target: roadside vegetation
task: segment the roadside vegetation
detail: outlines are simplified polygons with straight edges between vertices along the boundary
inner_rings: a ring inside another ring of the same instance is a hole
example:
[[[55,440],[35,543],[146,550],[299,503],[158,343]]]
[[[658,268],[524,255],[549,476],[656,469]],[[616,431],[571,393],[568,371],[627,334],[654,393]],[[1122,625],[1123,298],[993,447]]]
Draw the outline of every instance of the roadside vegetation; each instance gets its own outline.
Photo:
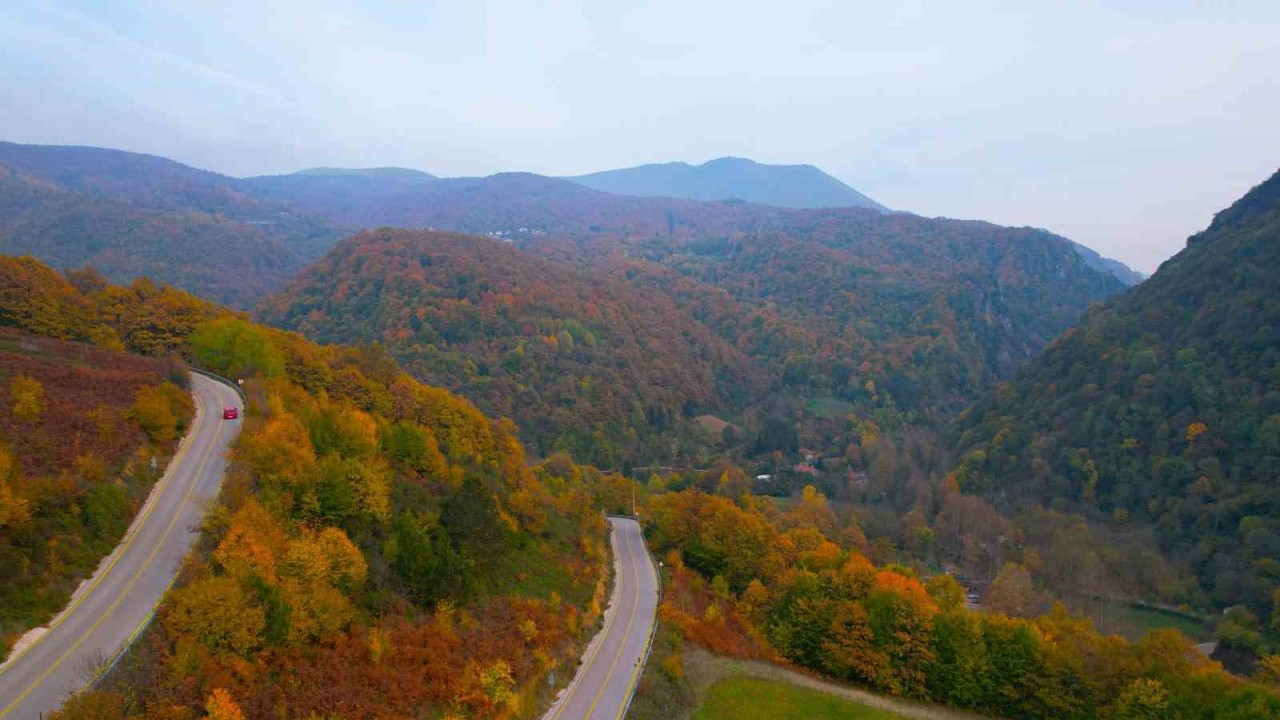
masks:
[[[0,660],[24,631],[45,623],[68,602],[73,591],[116,546],[166,464],[194,413],[191,398],[180,385],[186,382],[184,366],[180,362],[132,355],[116,350],[42,337],[10,327],[0,327],[0,578]]]
[[[80,694],[57,715],[62,720],[133,718],[328,717],[338,708],[343,718],[526,717],[549,698],[552,671],[562,685],[571,677],[584,639],[595,631],[604,598],[608,554],[602,512],[628,502],[631,484],[558,455],[531,466],[510,422],[489,420],[465,399],[413,380],[379,349],[316,345],[298,335],[267,328],[170,288],[139,281],[126,288],[110,285],[93,273],[57,274],[30,258],[0,260],[0,324],[62,340],[33,339],[38,362],[50,365],[49,348],[65,349],[73,375],[87,358],[119,356],[152,373],[123,388],[116,422],[103,426],[151,443],[171,443],[190,419],[190,396],[164,380],[165,363],[102,349],[106,347],[186,360],[223,375],[245,379],[247,401],[219,504],[206,516],[203,546],[188,562],[149,630],[99,689]],[[0,368],[23,364],[7,383],[6,405],[17,423],[45,423],[63,406],[62,386],[27,366],[37,361],[4,345]],[[71,476],[36,486],[9,473],[4,480],[5,538],[12,528],[30,529],[48,502],[60,507],[78,497]],[[117,521],[90,502],[77,516]],[[87,489],[89,498],[111,485],[104,477]],[[75,438],[47,426],[50,441]]]
[[[1174,629],[1153,630],[1136,642],[1100,634],[1087,618],[1072,615],[1060,603],[1041,616],[1036,591],[1023,570],[1007,565],[987,593],[987,612],[967,611],[963,587],[947,574],[926,577],[906,565],[873,563],[857,528],[839,522],[821,494],[808,487],[799,501],[782,510],[771,499],[742,496],[736,500],[689,490],[648,497],[646,529],[652,550],[664,559],[664,597],[659,613],[666,628],[655,646],[654,670],[646,675],[641,694],[672,698],[696,708],[700,691],[681,690],[689,647],[701,646],[721,656],[786,663],[886,695],[933,702],[1001,717],[1032,718],[1273,718],[1280,714],[1280,700],[1266,660],[1253,683],[1231,675],[1195,651],[1190,640]]]

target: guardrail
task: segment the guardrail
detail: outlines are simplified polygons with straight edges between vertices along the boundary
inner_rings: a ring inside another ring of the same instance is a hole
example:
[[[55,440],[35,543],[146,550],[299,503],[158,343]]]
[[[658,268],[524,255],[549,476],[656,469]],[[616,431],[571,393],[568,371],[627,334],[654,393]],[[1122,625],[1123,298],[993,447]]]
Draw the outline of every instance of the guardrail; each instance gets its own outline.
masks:
[[[192,366],[188,367],[193,372],[204,376],[229,386],[237,393],[241,400],[242,404],[247,402],[246,396],[242,387],[236,382],[215,373]]]

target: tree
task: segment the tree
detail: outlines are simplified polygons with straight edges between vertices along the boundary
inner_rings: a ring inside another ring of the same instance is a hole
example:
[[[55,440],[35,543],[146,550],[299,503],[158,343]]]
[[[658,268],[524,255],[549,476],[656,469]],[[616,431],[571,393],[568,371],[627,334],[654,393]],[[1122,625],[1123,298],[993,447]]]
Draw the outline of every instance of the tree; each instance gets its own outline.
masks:
[[[279,408],[258,431],[245,434],[237,445],[236,455],[265,488],[275,491],[285,490],[299,485],[312,476],[315,465],[315,453],[307,430],[296,417]]]
[[[930,694],[934,699],[962,707],[985,707],[990,700],[995,681],[984,636],[984,616],[961,609],[953,609],[935,616],[933,634],[934,662],[929,666],[928,685]]]
[[[769,417],[765,421],[756,441],[753,451],[756,455],[777,451],[781,451],[788,454],[795,454],[799,448],[799,440],[795,427],[790,423],[778,417]]]
[[[406,512],[397,516],[386,553],[396,575],[406,588],[414,602],[424,607],[430,607],[444,598],[459,596],[467,589],[469,578],[465,561],[454,548],[447,530],[438,523],[426,522]]]
[[[181,635],[194,638],[215,652],[233,653],[246,657],[261,646],[266,622],[265,611],[255,603],[240,581],[230,577],[205,577],[175,591],[173,601],[167,619],[171,627]]]
[[[1170,693],[1160,680],[1152,678],[1138,678],[1130,683],[1124,690],[1116,702],[1115,717],[1121,720],[1164,720],[1169,717],[1170,701]]]
[[[239,706],[227,691],[221,688],[215,688],[206,700],[205,708],[207,713],[206,720],[244,720],[244,715]]]
[[[173,439],[179,426],[179,416],[175,411],[172,393],[159,386],[144,386],[138,390],[135,401],[129,413],[153,443],[160,444],[166,443]],[[164,383],[176,389],[171,383]]]
[[[929,595],[939,606],[944,611],[960,610],[964,607],[965,595],[965,590],[955,578],[948,574],[939,574],[929,579],[926,584],[926,588]]]
[[[28,501],[16,493],[4,479],[0,478],[0,530],[9,527],[19,527],[25,524],[30,518],[30,509]],[[0,452],[4,452],[1,447]]]
[[[8,444],[0,442],[0,529],[20,526],[30,519],[30,506],[27,500],[15,490],[10,483],[17,478],[18,472],[17,460]]]
[[[492,493],[487,489],[479,478],[468,478],[457,491],[443,503],[440,520],[449,537],[461,552],[474,562],[485,564],[499,556],[506,547],[505,532],[500,522]]]
[[[1256,671],[1255,678],[1258,682],[1280,689],[1280,655],[1266,655],[1259,662],[1258,670]]]
[[[859,680],[875,687],[886,687],[892,684],[889,677],[890,661],[887,655],[877,648],[874,634],[870,626],[868,613],[860,603],[845,600],[838,605],[821,647],[821,665],[824,670],[838,678]]]
[[[992,611],[1016,617],[1027,618],[1033,617],[1039,613],[1042,597],[1035,589],[1031,575],[1020,565],[1008,561],[1002,568],[983,598],[983,606]]]
[[[812,527],[826,535],[832,536],[837,526],[837,522],[834,514],[827,502],[826,496],[810,484],[803,487],[799,503],[793,508],[787,520],[796,527]]]
[[[235,317],[222,317],[202,323],[190,337],[189,342],[193,357],[205,367],[233,378],[238,378],[259,375],[266,377],[283,377],[285,369],[284,356],[271,339],[267,328]]]
[[[865,602],[870,626],[875,634],[876,644],[889,658],[892,673],[885,688],[894,692],[909,696],[922,696],[926,689],[927,673],[934,656],[931,648],[932,618],[937,608],[919,581],[883,569],[875,576],[875,588]]]
[[[9,390],[12,411],[15,416],[27,421],[37,421],[45,412],[45,395],[43,386],[37,379],[24,375],[17,375],[10,381]]]

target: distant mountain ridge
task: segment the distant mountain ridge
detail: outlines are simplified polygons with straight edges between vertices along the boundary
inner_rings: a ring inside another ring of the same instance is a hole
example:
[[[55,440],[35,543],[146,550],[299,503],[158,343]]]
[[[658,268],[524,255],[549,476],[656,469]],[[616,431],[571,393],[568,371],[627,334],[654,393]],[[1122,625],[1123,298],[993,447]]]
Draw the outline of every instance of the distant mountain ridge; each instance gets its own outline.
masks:
[[[355,177],[428,181],[438,179],[435,175],[418,170],[399,167],[355,168],[317,167],[299,170],[290,174],[296,176]]]
[[[1147,278],[1146,274],[1133,270],[1120,261],[1104,257],[1095,251],[1077,242],[1068,240],[1089,266],[1099,271],[1111,274],[1130,287],[1142,282]]]
[[[164,158],[101,148],[0,143],[0,254],[31,254],[62,270],[92,265],[119,283],[143,274],[219,301],[247,308],[264,294],[279,287],[337,240],[337,233],[321,219],[295,212],[291,206],[247,193],[238,179],[192,168]]]
[[[0,143],[0,167],[9,202],[0,202],[0,250],[13,253],[30,252],[62,268],[93,264],[118,281],[144,273],[208,297],[246,307],[278,288],[308,262],[324,254],[338,238],[361,229],[384,226],[443,229],[483,234],[519,231],[574,237],[649,234],[689,237],[765,231],[810,224],[804,213],[881,214],[882,207],[843,206],[819,210],[725,200],[715,201],[624,195],[592,189],[578,179],[559,179],[528,173],[502,173],[488,177],[442,178],[417,170],[393,167],[359,169],[315,167],[287,175],[235,178],[197,169],[160,157],[104,148]],[[812,166],[770,166],[729,157],[696,167],[675,163],[657,168],[684,167],[684,174],[707,185],[702,189],[686,188],[691,195],[716,195],[716,174],[746,177],[766,176],[774,180],[755,183],[764,189],[828,186],[848,198],[861,195]],[[1085,249],[1076,248],[1091,266],[1133,284],[1134,273]],[[897,212],[895,225],[922,227]],[[790,173],[799,173],[802,182],[789,183]],[[774,194],[772,202],[785,202],[787,198]]]
[[[564,178],[602,192],[645,197],[669,197],[704,201],[739,200],[764,205],[795,208],[858,207],[888,212],[886,207],[812,165],[769,165],[743,158],[723,157],[697,165],[680,162],[651,164]]]

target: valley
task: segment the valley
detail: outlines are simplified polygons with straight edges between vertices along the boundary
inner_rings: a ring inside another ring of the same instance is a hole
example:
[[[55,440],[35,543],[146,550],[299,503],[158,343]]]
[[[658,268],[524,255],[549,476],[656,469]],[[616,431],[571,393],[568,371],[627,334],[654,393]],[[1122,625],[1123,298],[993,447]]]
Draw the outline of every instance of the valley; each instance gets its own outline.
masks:
[[[245,431],[232,445],[223,493],[174,589],[118,665],[60,712],[62,719],[230,707],[252,718],[283,702],[297,718],[342,707],[347,717],[453,712],[476,717],[615,717],[634,700],[638,718],[667,700],[712,716],[733,699],[684,677],[685,651],[787,666],[881,693],[999,717],[1113,716],[1152,693],[1189,718],[1277,702],[1264,680],[1275,653],[1276,576],[1272,571],[1269,418],[1275,413],[1268,273],[1275,232],[1274,177],[1229,209],[1147,280],[1048,231],[888,212],[882,206],[779,207],[725,199],[610,194],[562,179],[515,173],[458,180],[391,168],[236,179],[115,151],[4,146],[0,161],[12,203],[0,209],[10,252],[36,251],[62,274],[29,257],[7,261],[0,322],[28,333],[197,366],[246,381]],[[55,516],[43,466],[11,473],[2,536]],[[661,565],[662,596],[633,579],[646,541]],[[762,702],[824,707],[835,701],[753,685]],[[1213,640],[1229,670],[1189,649]],[[624,534],[602,514],[637,513]],[[94,483],[81,460],[60,472]],[[658,628],[650,662],[641,666],[652,620]],[[281,687],[277,666],[299,679]]]

